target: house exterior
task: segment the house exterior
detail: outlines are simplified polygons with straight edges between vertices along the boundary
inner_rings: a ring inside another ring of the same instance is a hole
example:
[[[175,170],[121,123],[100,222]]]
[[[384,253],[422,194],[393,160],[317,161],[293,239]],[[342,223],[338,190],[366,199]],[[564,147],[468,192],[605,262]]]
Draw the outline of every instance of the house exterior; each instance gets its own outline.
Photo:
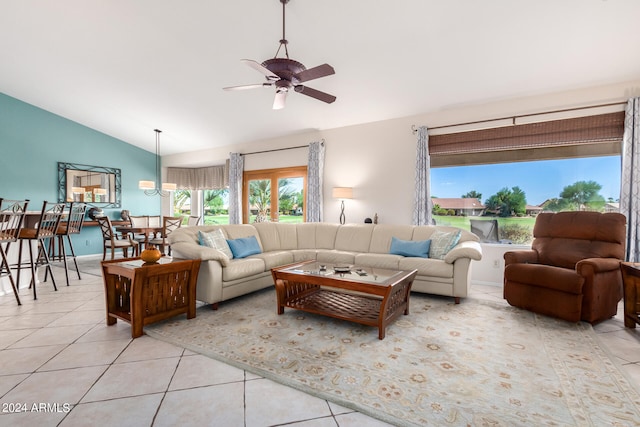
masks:
[[[433,206],[438,205],[440,208],[454,211],[456,216],[480,216],[484,213],[485,207],[478,198],[432,198],[432,202]]]
[[[526,215],[531,216],[535,216],[542,212],[544,209],[540,206],[532,205],[528,205],[528,203],[525,207],[525,211]]]

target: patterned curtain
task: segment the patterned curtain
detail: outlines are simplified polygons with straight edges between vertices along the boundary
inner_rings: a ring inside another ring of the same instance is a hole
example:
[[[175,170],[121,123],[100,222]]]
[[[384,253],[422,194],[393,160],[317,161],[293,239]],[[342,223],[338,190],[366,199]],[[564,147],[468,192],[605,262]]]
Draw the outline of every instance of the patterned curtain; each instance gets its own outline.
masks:
[[[640,97],[629,99],[626,109],[624,132],[622,147],[622,164],[620,206],[620,211],[627,217],[627,225],[626,260],[632,262],[640,262]]]
[[[229,170],[229,224],[242,224],[242,183],[244,162],[241,154],[237,153],[230,153]]]
[[[430,186],[430,160],[428,144],[428,130],[426,126],[420,126],[417,132],[417,154],[416,163],[415,186],[415,191],[413,221],[413,225],[432,225],[432,216]]]
[[[325,151],[324,142],[312,142],[309,146],[308,158],[307,181],[307,205],[305,210],[307,222],[321,222],[323,209],[323,176]]]

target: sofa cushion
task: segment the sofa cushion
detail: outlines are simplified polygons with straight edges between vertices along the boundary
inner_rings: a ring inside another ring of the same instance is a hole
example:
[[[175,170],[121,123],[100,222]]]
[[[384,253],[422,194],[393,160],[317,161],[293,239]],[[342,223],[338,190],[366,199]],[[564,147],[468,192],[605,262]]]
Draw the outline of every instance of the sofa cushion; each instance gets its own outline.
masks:
[[[211,248],[216,249],[222,252],[230,258],[233,258],[233,254],[221,229],[216,229],[209,232],[205,232],[199,231],[198,236],[199,244],[202,246],[206,246]]]
[[[250,256],[253,258],[259,258],[263,260],[265,265],[265,270],[267,271],[273,268],[293,263],[294,259],[293,253],[290,251],[271,251]]]
[[[315,249],[299,249],[297,250],[293,250],[291,251],[294,257],[294,262],[297,262],[309,260],[316,260],[317,256],[317,250]]]
[[[428,258],[430,250],[431,240],[413,241],[402,240],[392,236],[391,244],[389,252],[390,254],[399,255],[410,257],[417,257]]]
[[[251,258],[243,258],[230,260],[227,266],[222,269],[222,280],[226,282],[240,279],[244,279],[251,276],[265,272],[265,264],[262,259],[253,257]]]
[[[297,249],[297,231],[296,224],[277,223],[267,222],[252,224],[258,232],[260,238],[260,242],[264,252],[283,250]]]
[[[329,264],[354,264],[355,260],[355,253],[346,251],[328,250],[317,250],[317,262],[323,262]]]
[[[345,225],[342,225],[338,230],[335,241],[335,250],[365,253],[369,251],[371,237],[374,227],[370,225],[360,224],[349,224]]]
[[[413,240],[427,240],[425,239],[412,239],[414,226],[408,225],[399,225],[381,224],[379,225],[375,225],[374,229],[372,233],[370,246],[368,252],[373,253],[388,254],[389,252],[392,237],[408,241]]]
[[[363,253],[361,254],[356,254],[355,259],[355,265],[360,266],[381,268],[386,269],[399,269],[399,261],[404,257],[397,255],[386,254],[368,253]]]
[[[461,234],[460,231],[446,232],[439,231],[435,231],[431,236],[431,241],[429,253],[429,258],[440,259],[444,259],[447,253],[459,242]]]
[[[255,236],[251,236],[244,238],[232,239],[226,240],[230,248],[234,258],[245,258],[250,255],[258,254],[262,252],[257,240]]]
[[[438,277],[447,278],[453,278],[454,272],[454,265],[446,263],[441,260],[428,258],[405,257],[401,257],[398,264],[398,268],[401,270],[411,270],[415,269],[418,271],[417,275],[420,276]]]

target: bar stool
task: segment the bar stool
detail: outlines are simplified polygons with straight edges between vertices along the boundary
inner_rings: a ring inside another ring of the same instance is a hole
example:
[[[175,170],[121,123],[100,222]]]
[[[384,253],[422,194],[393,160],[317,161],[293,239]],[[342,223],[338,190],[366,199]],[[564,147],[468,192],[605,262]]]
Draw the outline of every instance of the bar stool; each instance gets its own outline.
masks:
[[[25,268],[30,268],[32,277],[30,284],[33,288],[34,299],[37,299],[36,284],[36,266],[45,266],[48,273],[51,274],[54,290],[57,290],[55,279],[51,270],[51,266],[46,244],[46,239],[50,239],[55,236],[65,207],[65,203],[50,203],[46,201],[43,204],[42,210],[38,220],[36,228],[22,228],[18,236],[19,248],[18,263],[14,266],[17,270],[17,282],[19,287],[20,279],[20,271]],[[30,261],[28,265],[22,263],[22,245],[26,241],[29,246],[29,251]],[[34,259],[32,241],[36,242],[38,250],[37,255]]]
[[[17,241],[19,233],[22,227],[24,215],[26,211],[29,200],[8,200],[0,198],[0,254],[1,258],[0,269],[0,277],[7,274],[18,304],[21,305],[16,284],[13,278],[7,256],[7,254],[10,244]],[[6,251],[5,249],[4,244],[6,244]]]
[[[49,256],[52,261],[60,261],[64,264],[67,286],[69,286],[69,275],[67,261],[68,257],[72,259],[78,276],[79,281],[81,278],[71,237],[72,234],[80,234],[84,223],[87,206],[84,204],[71,202],[66,221],[61,221],[55,236],[50,240],[49,251]],[[65,236],[69,247],[71,254],[67,255],[65,244]],[[44,282],[47,281],[48,272],[45,272]]]

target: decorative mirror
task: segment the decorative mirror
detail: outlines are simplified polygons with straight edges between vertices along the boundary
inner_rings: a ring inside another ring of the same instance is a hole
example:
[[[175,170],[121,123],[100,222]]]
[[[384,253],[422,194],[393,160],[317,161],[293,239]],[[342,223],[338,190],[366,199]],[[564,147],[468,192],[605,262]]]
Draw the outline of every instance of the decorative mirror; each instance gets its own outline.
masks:
[[[58,162],[58,181],[59,185],[58,198],[58,202],[80,202],[85,203],[90,206],[94,206],[104,208],[116,208],[121,207],[121,170],[116,168],[102,167],[68,163]]]

